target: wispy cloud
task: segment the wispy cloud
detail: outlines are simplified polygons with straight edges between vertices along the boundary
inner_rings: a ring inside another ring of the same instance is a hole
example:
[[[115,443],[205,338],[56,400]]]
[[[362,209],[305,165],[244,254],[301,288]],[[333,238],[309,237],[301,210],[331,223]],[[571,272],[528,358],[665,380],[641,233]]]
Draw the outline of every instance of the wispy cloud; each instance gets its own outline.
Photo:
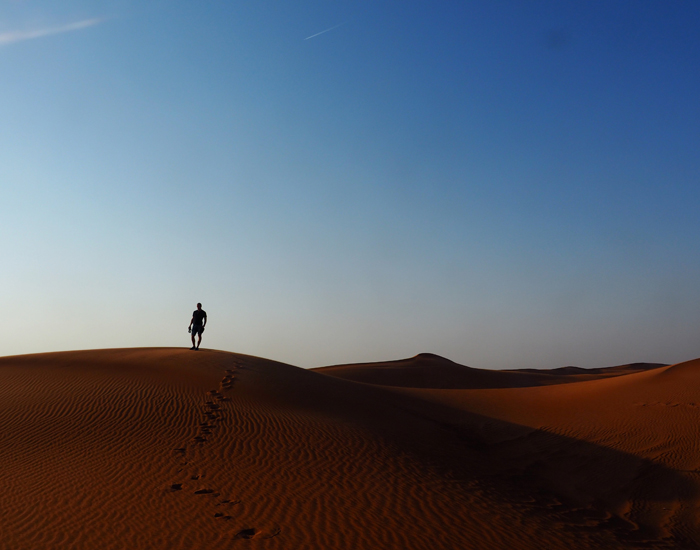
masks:
[[[317,33],[307,37],[303,40],[308,40],[315,37],[333,30],[347,23],[347,21],[344,22],[336,25]]]
[[[58,27],[40,29],[24,31],[13,31],[0,33],[0,46],[16,42],[57,34],[79,30],[96,25],[104,21],[103,19],[96,18],[76,22]]]

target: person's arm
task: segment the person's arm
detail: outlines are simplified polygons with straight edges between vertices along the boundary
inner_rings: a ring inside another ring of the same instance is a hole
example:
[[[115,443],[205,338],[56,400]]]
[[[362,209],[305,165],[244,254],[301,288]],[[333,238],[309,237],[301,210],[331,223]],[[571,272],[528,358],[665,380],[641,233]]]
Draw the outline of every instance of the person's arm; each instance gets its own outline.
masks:
[[[191,329],[192,326],[194,321],[194,317],[193,316],[191,320],[188,328]]]
[[[204,329],[206,325],[207,321],[207,316],[205,311],[203,319],[203,323],[202,328]]]

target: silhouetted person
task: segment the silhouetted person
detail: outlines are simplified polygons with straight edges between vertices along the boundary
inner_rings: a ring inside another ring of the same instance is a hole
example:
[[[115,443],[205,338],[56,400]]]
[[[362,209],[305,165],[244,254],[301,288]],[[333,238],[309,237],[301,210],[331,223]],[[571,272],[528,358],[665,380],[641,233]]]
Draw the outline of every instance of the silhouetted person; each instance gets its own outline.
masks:
[[[192,345],[191,350],[198,350],[201,343],[202,337],[207,320],[207,314],[202,308],[202,304],[197,302],[197,308],[193,313],[193,314],[189,329],[191,332]],[[195,347],[195,335],[199,336],[197,343]]]

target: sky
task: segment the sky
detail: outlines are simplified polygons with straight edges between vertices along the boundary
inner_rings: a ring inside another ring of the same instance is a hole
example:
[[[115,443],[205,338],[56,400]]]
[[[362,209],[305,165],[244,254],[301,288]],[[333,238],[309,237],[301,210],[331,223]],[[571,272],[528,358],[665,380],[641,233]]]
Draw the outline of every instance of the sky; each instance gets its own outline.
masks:
[[[429,351],[478,369],[600,367],[640,361],[672,363],[700,357],[700,31],[700,3],[693,0],[612,0],[270,1],[0,0],[0,305],[0,355],[97,348],[190,345],[187,326],[198,301],[209,316],[202,346],[255,355],[305,367],[398,359]]]

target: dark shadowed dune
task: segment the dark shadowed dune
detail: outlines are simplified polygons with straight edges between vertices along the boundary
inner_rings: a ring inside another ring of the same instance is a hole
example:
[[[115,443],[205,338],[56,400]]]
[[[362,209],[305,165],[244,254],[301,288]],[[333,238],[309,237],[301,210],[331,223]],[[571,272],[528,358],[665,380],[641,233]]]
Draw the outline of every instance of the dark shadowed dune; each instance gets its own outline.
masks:
[[[385,386],[445,389],[475,389],[523,387],[568,383],[622,375],[662,367],[667,365],[652,363],[639,363],[605,368],[587,369],[569,366],[550,370],[525,369],[511,370],[490,370],[473,368],[461,365],[434,354],[423,353],[411,358],[394,361],[330,366],[313,369],[318,372],[347,380]]]

